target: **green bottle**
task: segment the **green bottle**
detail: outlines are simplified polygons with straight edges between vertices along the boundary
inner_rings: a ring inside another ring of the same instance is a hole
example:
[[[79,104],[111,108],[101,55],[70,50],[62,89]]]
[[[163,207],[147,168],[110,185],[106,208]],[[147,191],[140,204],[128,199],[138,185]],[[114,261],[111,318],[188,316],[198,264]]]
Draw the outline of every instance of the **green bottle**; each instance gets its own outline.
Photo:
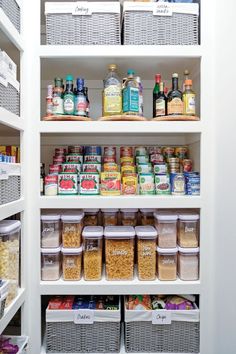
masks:
[[[160,89],[161,76],[160,74],[156,74],[155,77],[155,85],[153,91],[153,118],[157,117],[156,116],[156,103],[157,99]]]
[[[73,87],[73,76],[71,75],[67,75],[66,78],[66,88],[64,94],[64,114],[67,115],[74,115],[75,107],[75,97]]]

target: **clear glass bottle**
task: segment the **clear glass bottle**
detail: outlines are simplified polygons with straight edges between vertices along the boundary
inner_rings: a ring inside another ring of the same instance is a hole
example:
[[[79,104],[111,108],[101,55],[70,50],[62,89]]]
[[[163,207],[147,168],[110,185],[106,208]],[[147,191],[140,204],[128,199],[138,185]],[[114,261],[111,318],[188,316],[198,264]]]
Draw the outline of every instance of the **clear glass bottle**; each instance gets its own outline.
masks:
[[[186,69],[183,74],[184,74],[183,85],[182,91],[184,92],[185,90],[185,81],[189,79],[190,77],[189,78],[190,73],[188,69]]]
[[[192,89],[192,80],[186,80],[185,83],[185,90],[183,94],[184,109],[184,113],[185,115],[194,116],[196,115],[196,101],[195,103],[196,96],[195,92]]]
[[[67,115],[74,115],[75,107],[75,98],[73,88],[73,76],[71,75],[67,75],[66,80],[66,87],[64,95],[64,114]]]
[[[123,113],[126,115],[139,115],[139,84],[135,78],[134,77],[135,73],[134,70],[130,69],[127,71],[128,77],[125,82],[123,92]]]
[[[142,116],[143,116],[143,87],[141,81],[141,79],[138,75],[136,78],[137,83],[138,81],[139,87],[139,115]]]
[[[117,74],[117,66],[114,64],[110,64],[108,67],[109,72],[107,76],[104,81],[103,100],[103,116],[118,115],[122,113],[122,92],[121,81]]]

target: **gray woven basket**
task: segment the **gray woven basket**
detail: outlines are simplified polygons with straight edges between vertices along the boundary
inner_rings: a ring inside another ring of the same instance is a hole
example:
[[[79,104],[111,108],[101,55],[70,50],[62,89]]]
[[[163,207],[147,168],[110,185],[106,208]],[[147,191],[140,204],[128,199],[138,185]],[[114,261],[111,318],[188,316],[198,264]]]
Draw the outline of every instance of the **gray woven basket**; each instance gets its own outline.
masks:
[[[9,83],[7,87],[6,87],[0,83],[0,107],[2,107],[15,114],[19,116],[20,114],[20,95],[16,88]]]
[[[3,317],[5,308],[6,301],[6,297],[4,300],[0,300],[0,319]]]
[[[0,6],[10,20],[17,30],[19,32],[20,32],[21,22],[20,17],[21,13],[20,8],[18,4],[15,0],[0,0]]]
[[[97,353],[118,353],[120,350],[120,322],[95,322],[92,324],[76,324],[73,322],[46,322],[46,349],[47,353]]]
[[[20,176],[16,176],[12,175],[14,176],[9,176],[8,179],[4,180],[0,180],[0,205],[4,204],[20,199],[21,193],[21,180]]]
[[[125,344],[126,352],[133,353],[140,353],[145,352],[154,353],[158,352],[173,353],[199,353],[199,342],[200,334],[199,323],[193,322],[184,322],[174,321],[169,325],[153,325],[151,322],[141,321],[139,322],[133,322],[125,323]]]

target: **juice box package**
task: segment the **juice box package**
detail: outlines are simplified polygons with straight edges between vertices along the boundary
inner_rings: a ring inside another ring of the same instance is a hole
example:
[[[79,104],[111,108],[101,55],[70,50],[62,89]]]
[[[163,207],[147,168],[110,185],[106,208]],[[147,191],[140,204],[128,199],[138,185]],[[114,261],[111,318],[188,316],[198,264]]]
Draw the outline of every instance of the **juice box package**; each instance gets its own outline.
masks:
[[[101,183],[100,194],[104,196],[110,195],[112,196],[121,194],[121,174],[118,172],[102,172],[101,175]]]
[[[144,195],[151,195],[155,194],[155,187],[154,180],[154,176],[152,173],[148,173],[146,174],[140,174],[139,177],[139,194]]]
[[[133,195],[137,194],[137,190],[138,184],[137,176],[134,172],[134,174],[125,176],[122,177],[122,194],[127,195]]]
[[[58,174],[58,194],[61,195],[74,195],[78,194],[78,174],[76,173],[71,173],[63,172]]]
[[[93,172],[89,173],[83,172],[80,175],[80,195],[99,195],[99,173],[95,173]]]
[[[170,194],[170,189],[171,191],[170,184],[170,176],[168,174],[164,174],[162,175],[157,175],[155,176],[155,180],[156,194],[161,195],[165,195]]]

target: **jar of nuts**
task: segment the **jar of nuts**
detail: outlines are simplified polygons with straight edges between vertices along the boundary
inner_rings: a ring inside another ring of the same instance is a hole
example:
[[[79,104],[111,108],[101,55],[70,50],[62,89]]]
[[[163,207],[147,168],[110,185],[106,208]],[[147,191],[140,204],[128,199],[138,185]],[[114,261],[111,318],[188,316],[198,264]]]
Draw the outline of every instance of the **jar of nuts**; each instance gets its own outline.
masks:
[[[103,221],[103,225],[104,227],[109,226],[114,226],[118,225],[118,215],[119,209],[102,209]]]
[[[177,220],[178,216],[174,213],[168,212],[162,211],[164,212],[158,212],[154,213],[156,221],[155,223],[158,233],[158,246],[161,248],[175,248],[177,243]]]
[[[105,238],[105,254],[106,272],[106,276],[107,280],[132,280],[134,275],[134,247],[135,231],[133,227],[127,226],[111,226],[105,228],[104,234]]]
[[[78,248],[62,248],[63,262],[62,260],[63,275],[63,279],[66,280],[77,281],[81,279],[82,258],[82,247]]]
[[[84,226],[97,226],[98,224],[98,217],[99,209],[84,209],[84,217],[83,222]]]
[[[102,276],[102,249],[103,231],[103,227],[99,226],[84,227],[84,229],[82,234],[83,238],[83,244],[84,248],[83,253],[84,277],[85,280],[95,281],[96,280],[101,280]]]
[[[81,238],[83,225],[82,223],[84,215],[85,214],[81,211],[71,211],[71,212],[61,215],[62,225],[62,239],[63,247],[66,248],[78,248],[81,246],[81,242],[82,236]]]
[[[179,215],[178,236],[178,244],[180,247],[187,248],[193,248],[198,247],[199,243],[199,215],[190,213],[189,214],[185,213],[187,214],[181,214]]]
[[[137,224],[137,217],[138,209],[121,209],[121,222],[123,226],[131,226],[135,227]]]
[[[156,243],[157,233],[156,229],[152,226],[137,226],[135,230],[137,237],[137,254],[138,276],[139,280],[154,280],[156,277]]]

